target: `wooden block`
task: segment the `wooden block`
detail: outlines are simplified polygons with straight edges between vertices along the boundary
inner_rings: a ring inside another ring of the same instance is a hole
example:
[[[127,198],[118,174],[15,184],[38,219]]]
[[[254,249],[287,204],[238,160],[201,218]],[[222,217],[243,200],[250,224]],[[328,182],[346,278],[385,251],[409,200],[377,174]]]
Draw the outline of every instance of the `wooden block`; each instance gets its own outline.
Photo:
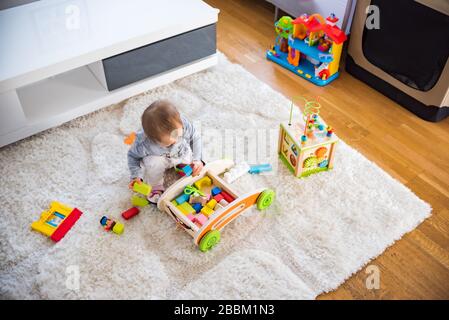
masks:
[[[220,194],[222,193],[218,194],[213,197],[217,202],[218,203],[223,199],[224,199],[222,195]]]
[[[219,203],[220,205],[224,207],[228,205],[229,203],[224,199],[222,199]]]
[[[209,216],[213,214],[214,212],[214,210],[207,206],[205,206],[201,209],[201,213],[207,216]]]
[[[127,210],[122,213],[122,217],[127,220],[133,217],[139,213],[141,211],[138,208],[134,207],[131,208]]]
[[[221,189],[218,187],[214,187],[211,191],[212,196],[216,196],[217,195],[220,193],[221,193]]]
[[[212,209],[214,209],[214,208],[217,203],[218,202],[214,199],[210,200],[206,205],[208,207]]]
[[[133,186],[133,190],[136,192],[146,196],[149,195],[152,189],[153,188],[149,185],[142,182],[141,183],[136,182]]]
[[[199,203],[195,203],[191,205],[193,206],[192,207],[195,209],[196,213],[199,213],[201,210],[203,206]]]
[[[195,222],[198,222],[201,226],[205,224],[206,223],[208,219],[205,215],[201,214],[197,214],[196,216],[195,214]]]
[[[186,215],[193,214],[196,212],[194,208],[187,202],[183,202],[183,203],[178,205],[177,207],[182,213]]]
[[[142,198],[136,195],[133,195],[131,199],[132,205],[134,206],[138,206],[142,207],[145,206],[149,204],[148,200],[146,198]]]
[[[190,196],[186,194],[183,193],[175,199],[178,205],[179,205],[187,201],[188,201]]]
[[[194,186],[199,189],[201,190],[202,188],[206,186],[210,186],[212,185],[212,181],[210,177],[206,176],[205,176],[194,183]]]
[[[224,200],[225,200],[229,203],[235,200],[233,197],[226,192],[224,191],[222,191],[221,194],[223,196]]]

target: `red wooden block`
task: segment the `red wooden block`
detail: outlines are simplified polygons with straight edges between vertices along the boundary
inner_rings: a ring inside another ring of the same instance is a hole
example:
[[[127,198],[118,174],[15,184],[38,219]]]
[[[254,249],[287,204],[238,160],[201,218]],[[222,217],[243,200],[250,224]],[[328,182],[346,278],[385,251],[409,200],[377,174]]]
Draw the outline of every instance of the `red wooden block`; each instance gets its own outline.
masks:
[[[218,203],[223,199],[224,199],[223,195],[220,194],[222,193],[218,194],[213,197],[217,202]]]
[[[229,203],[230,203],[235,200],[234,198],[225,191],[222,190],[221,194],[225,200]]]
[[[61,224],[54,232],[51,236],[50,238],[55,242],[57,242],[62,239],[71,228],[76,222],[82,214],[82,212],[76,208],[65,218],[65,219]]]
[[[133,217],[139,213],[140,211],[137,207],[133,207],[127,210],[122,213],[122,217],[127,220]]]

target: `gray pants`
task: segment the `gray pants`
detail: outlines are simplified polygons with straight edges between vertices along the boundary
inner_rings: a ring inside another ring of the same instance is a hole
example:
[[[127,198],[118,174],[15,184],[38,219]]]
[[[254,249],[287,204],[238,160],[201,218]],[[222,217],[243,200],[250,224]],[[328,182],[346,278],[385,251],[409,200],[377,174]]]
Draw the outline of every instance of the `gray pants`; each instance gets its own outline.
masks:
[[[142,159],[142,162],[145,169],[145,182],[153,186],[162,187],[164,183],[164,174],[166,169],[172,168],[176,165],[181,164],[192,164],[192,152],[190,147],[187,152],[180,158],[168,158],[164,156],[148,156]]]

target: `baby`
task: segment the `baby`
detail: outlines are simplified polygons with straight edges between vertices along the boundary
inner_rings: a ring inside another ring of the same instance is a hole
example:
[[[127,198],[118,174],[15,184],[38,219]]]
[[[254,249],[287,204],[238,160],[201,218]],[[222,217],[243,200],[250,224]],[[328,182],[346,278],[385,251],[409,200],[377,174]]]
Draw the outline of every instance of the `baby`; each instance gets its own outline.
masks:
[[[179,164],[192,164],[193,176],[200,174],[204,164],[201,159],[202,155],[202,146],[200,134],[195,129],[191,122],[179,113],[174,105],[170,102],[166,100],[159,100],[152,103],[143,113],[141,119],[143,129],[137,132],[135,141],[128,152],[128,164],[131,175],[131,181],[128,187],[132,188],[135,183],[142,183],[145,171],[145,181],[152,186],[152,191],[148,197],[149,202],[156,204],[160,196],[164,191],[164,173],[166,169],[171,168]]]

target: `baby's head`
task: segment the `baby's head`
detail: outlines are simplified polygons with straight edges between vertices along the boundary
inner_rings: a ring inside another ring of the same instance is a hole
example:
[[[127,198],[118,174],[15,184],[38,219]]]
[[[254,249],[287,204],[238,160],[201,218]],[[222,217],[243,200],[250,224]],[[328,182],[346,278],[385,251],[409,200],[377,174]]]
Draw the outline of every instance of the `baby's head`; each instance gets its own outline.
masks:
[[[183,129],[181,118],[179,113],[174,105],[170,102],[166,100],[157,100],[150,105],[143,113],[141,118],[143,130],[147,137],[164,147],[168,147],[176,143],[183,133],[182,129]]]

